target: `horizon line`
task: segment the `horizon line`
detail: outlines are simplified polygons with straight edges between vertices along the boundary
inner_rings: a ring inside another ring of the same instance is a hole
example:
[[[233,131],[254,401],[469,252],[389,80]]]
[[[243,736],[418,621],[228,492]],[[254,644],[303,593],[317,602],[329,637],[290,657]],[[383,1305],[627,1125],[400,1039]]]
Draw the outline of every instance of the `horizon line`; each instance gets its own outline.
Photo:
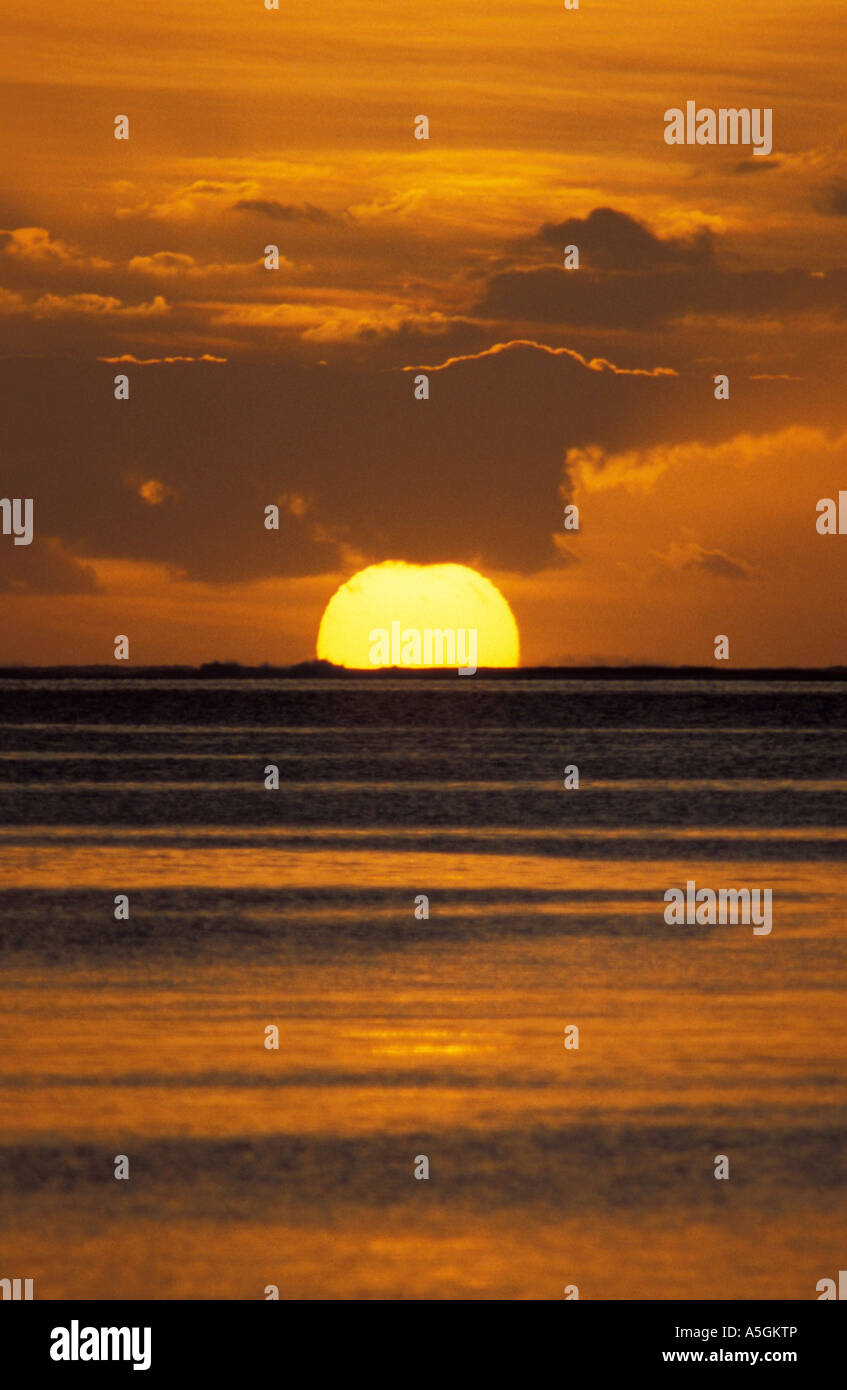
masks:
[[[99,663],[56,663],[48,666],[23,663],[0,664],[0,679],[36,677],[49,673],[58,678],[87,673],[110,679],[129,679],[153,673],[187,678],[225,675],[272,678],[301,677],[308,674],[334,679],[388,678],[421,679],[455,679],[458,668],[445,666],[350,668],[321,659],[314,658],[284,665],[265,662],[255,665],[232,661],[211,661],[199,663],[150,663],[134,666]],[[793,677],[847,679],[847,665],[813,666],[761,666],[720,668],[715,666],[632,662],[624,664],[542,665],[507,667],[479,667],[475,674],[500,679],[530,679],[535,676],[549,676],[557,678],[612,677],[727,679]]]

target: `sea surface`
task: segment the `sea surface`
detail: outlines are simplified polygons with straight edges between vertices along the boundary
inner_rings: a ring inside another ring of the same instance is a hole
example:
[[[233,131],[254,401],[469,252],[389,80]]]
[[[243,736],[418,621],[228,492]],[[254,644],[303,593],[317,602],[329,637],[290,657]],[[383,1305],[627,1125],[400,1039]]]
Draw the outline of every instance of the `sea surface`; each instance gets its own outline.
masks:
[[[117,680],[0,680],[0,1277],[34,1277],[36,1298],[262,1299],[273,1285],[282,1299],[561,1299],[575,1285],[581,1299],[810,1298],[847,1260],[846,1020],[847,684],[824,681],[504,680]],[[664,893],[691,880],[699,887],[771,888],[774,927],[666,925]],[[117,894],[129,897],[129,920],[115,920]],[[564,788],[565,767],[579,767],[579,789]],[[114,1178],[117,1155],[129,1159],[129,1181]],[[269,765],[279,768],[279,790],[264,786]],[[563,1045],[576,1024],[579,1049]]]

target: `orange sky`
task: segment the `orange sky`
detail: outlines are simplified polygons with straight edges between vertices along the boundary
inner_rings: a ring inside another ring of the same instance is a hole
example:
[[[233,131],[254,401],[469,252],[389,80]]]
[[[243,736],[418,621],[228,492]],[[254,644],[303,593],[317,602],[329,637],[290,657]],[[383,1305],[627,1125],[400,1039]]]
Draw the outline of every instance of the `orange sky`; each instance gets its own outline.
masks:
[[[35,540],[28,548],[0,536],[0,662],[109,662],[115,632],[131,634],[133,662],[311,658],[325,601],[359,566],[387,559],[472,564],[497,582],[519,618],[523,662],[711,661],[715,633],[728,633],[737,665],[845,662],[843,582],[847,537],[817,535],[815,502],[847,487],[847,412],[844,405],[845,225],[847,194],[841,1],[655,4],[584,0],[576,12],[553,0],[289,4],[269,13],[259,0],[6,2],[1,60],[5,160],[0,195],[0,291],[3,451],[0,494],[35,498]],[[667,147],[664,110],[686,103],[773,108],[774,151],[767,159],[737,147]],[[562,533],[563,502],[580,504],[581,532]],[[279,533],[263,530],[263,508],[275,501],[283,513]],[[413,376],[429,368],[431,399],[414,401]],[[561,269],[566,243],[580,245],[580,271]],[[130,375],[130,401],[112,399],[115,373]],[[730,376],[730,400],[715,401],[712,376]],[[414,116],[429,115],[431,140],[413,140]],[[113,139],[115,115],[130,116],[130,140]],[[268,243],[280,248],[278,272],[261,264]]]

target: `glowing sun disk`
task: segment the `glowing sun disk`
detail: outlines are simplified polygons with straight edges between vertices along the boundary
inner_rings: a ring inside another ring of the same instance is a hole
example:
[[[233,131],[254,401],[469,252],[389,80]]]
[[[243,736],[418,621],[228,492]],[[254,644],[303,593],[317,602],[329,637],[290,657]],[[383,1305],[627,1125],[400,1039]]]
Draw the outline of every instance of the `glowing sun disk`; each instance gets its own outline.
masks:
[[[381,666],[424,668],[439,666],[464,668],[517,666],[519,657],[518,628],[508,603],[493,583],[469,567],[453,564],[422,566],[387,560],[360,571],[339,588],[326,606],[317,639],[317,656],[352,669],[370,669]]]

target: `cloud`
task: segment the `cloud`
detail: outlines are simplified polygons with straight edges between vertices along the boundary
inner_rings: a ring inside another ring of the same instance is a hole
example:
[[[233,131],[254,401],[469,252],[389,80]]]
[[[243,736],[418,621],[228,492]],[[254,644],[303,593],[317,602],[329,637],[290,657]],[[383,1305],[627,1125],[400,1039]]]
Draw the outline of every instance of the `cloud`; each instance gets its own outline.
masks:
[[[403,192],[394,193],[385,197],[379,196],[368,201],[352,204],[348,210],[349,214],[355,221],[366,223],[378,222],[383,219],[400,220],[412,217],[417,218],[428,195],[423,187],[413,187]]]
[[[268,661],[281,665],[314,657],[316,636],[325,604],[343,579],[339,573],[325,574],[305,579],[277,579],[211,586],[187,580],[169,566],[124,560],[94,561],[98,587],[94,593],[53,592],[40,604],[31,594],[4,593],[4,611],[8,616],[9,638],[3,653],[3,661],[48,664],[102,663],[112,659],[111,636],[122,631],[130,634],[133,664],[164,662],[192,664],[229,658],[256,665]]]
[[[168,498],[177,498],[179,494],[175,489],[157,479],[149,479],[138,486],[137,493],[145,502],[152,506],[159,506]]]
[[[196,272],[198,268],[195,259],[191,255],[180,253],[162,251],[149,256],[135,256],[129,262],[129,270],[160,276],[175,276],[189,272]]]
[[[567,357],[588,370],[599,372],[608,371],[615,375],[648,376],[678,376],[674,369],[663,367],[648,369],[632,368],[622,368],[604,358],[587,359],[577,351],[565,348],[553,348],[530,340],[518,339],[503,343],[498,343],[476,353],[451,357],[439,365],[419,366],[403,366],[403,372],[433,372],[442,371],[463,362],[477,361],[503,353],[529,348],[556,357]]]
[[[823,201],[824,210],[837,216],[847,216],[847,180],[838,177],[824,190]]]
[[[706,549],[695,541],[673,542],[664,555],[659,556],[662,563],[668,568],[674,571],[698,569],[719,577],[735,580],[747,580],[754,576],[758,571],[743,561],[732,558],[719,549]]]
[[[160,251],[147,256],[135,256],[129,261],[128,268],[131,272],[176,281],[188,279],[219,278],[230,279],[234,277],[255,275],[256,269],[264,266],[264,256],[258,256],[254,261],[237,263],[199,262],[191,254],[165,251]],[[279,259],[280,268],[291,270],[294,264],[282,255]]]
[[[654,660],[711,664],[715,634],[728,634],[733,665],[831,662],[847,649],[847,622],[843,602],[843,553],[815,530],[818,497],[834,495],[847,467],[847,434],[831,435],[817,428],[797,426],[762,434],[742,433],[717,443],[691,442],[618,451],[597,448],[569,451],[562,495],[579,506],[580,531],[558,533],[578,562],[537,577],[537,610],[565,614],[579,654],[590,644],[634,658],[649,652]],[[521,590],[530,597],[533,582],[526,580]]]
[[[603,275],[554,268],[503,272],[492,277],[474,312],[493,320],[610,329],[654,329],[695,316],[747,319],[808,313],[843,317],[847,308],[847,271],[809,272],[800,269],[727,271],[712,265],[694,269]]]
[[[302,302],[256,303],[219,301],[197,306],[209,314],[209,323],[214,326],[240,326],[296,333],[303,342],[362,344],[412,329],[420,335],[445,333],[452,321],[438,311],[416,313],[404,304],[384,304],[374,297],[362,296],[359,301],[348,305],[325,301],[319,304]]]
[[[342,219],[324,209],[307,203],[303,205],[285,204],[272,199],[252,198],[239,199],[232,206],[233,210],[252,212],[280,221],[303,221],[317,223],[340,223]]]
[[[568,243],[580,246],[580,268],[567,270],[561,264],[499,270],[492,274],[471,312],[490,321],[555,325],[565,328],[651,330],[696,317],[738,319],[815,314],[842,318],[847,310],[847,269],[825,271],[791,268],[782,270],[726,269],[716,263],[714,235],[709,227],[701,227],[682,237],[660,238],[644,224],[611,208],[598,208],[584,218],[543,225],[536,240],[561,249]]]
[[[189,577],[217,584],[263,576],[312,575],[392,555],[416,563],[452,562],[529,575],[557,562],[554,534],[561,529],[563,461],[568,482],[594,507],[602,494],[638,499],[660,483],[659,472],[677,473],[677,449],[693,450],[692,436],[699,437],[699,474],[691,465],[686,504],[713,484],[714,449],[734,435],[733,457],[744,457],[736,421],[772,420],[788,408],[807,408],[808,395],[781,382],[735,382],[728,410],[715,403],[708,378],[677,375],[661,362],[643,367],[520,340],[453,357],[431,356],[430,400],[415,401],[412,371],[375,369],[366,362],[306,366],[289,360],[172,361],[165,371],[133,368],[131,420],[113,398],[114,363],[50,360],[50,412],[39,408],[43,388],[29,361],[0,361],[0,388],[6,405],[7,491],[45,498],[44,530],[65,537],[76,553],[178,566]],[[664,552],[672,540],[688,539],[750,564],[758,563],[730,539],[677,528],[651,538],[651,551]],[[585,566],[585,531],[569,541],[573,572]],[[110,355],[163,365],[155,342],[152,350]],[[133,333],[158,337],[160,319],[134,321]],[[280,531],[264,529],[265,507],[280,505]],[[151,482],[173,490],[165,499],[157,488],[128,504],[128,497]],[[781,478],[786,464],[781,454],[771,465]]]
[[[313,505],[312,500],[297,492],[279,494],[277,500],[280,506],[292,516],[299,519],[303,518]]]
[[[117,356],[101,356],[96,359],[104,363],[115,364],[124,363],[138,365],[153,365],[198,362],[226,363],[229,359],[211,354],[204,354],[197,356],[172,356],[152,358],[140,358],[128,352]]]
[[[119,206],[115,213],[119,219],[142,218],[168,222],[190,221],[199,216],[207,216],[216,203],[222,205],[223,201],[239,194],[246,195],[256,187],[251,180],[217,180],[198,179],[187,185],[181,185],[168,191],[157,201],[146,200],[133,206]]]
[[[93,594],[99,592],[100,587],[93,568],[73,554],[58,537],[38,535],[39,515],[38,501],[36,497],[35,520],[36,533],[31,545],[23,547],[4,545],[0,548],[0,590],[8,594],[30,595],[41,594]]]
[[[563,501],[570,501],[577,492],[584,493],[602,492],[622,488],[631,493],[643,493],[652,491],[658,478],[671,466],[674,457],[673,451],[666,448],[656,449],[646,453],[641,449],[610,454],[600,446],[593,444],[587,447],[568,449],[565,456],[565,472],[567,481],[559,488]],[[680,445],[681,450],[689,449],[689,445]]]
[[[132,430],[113,398],[114,363],[52,364],[50,418],[33,410],[32,375],[26,363],[0,363],[0,388],[15,405],[7,414],[7,445],[19,459],[20,478],[30,478],[50,497],[55,527],[97,557],[115,556],[180,566],[189,576],[215,582],[265,575],[324,573],[358,556],[377,561],[393,554],[414,563],[485,563],[493,568],[532,572],[554,558],[550,534],[561,512],[557,493],[567,447],[621,448],[627,438],[643,445],[667,437],[670,410],[677,410],[691,428],[684,384],[667,368],[636,369],[530,343],[513,343],[441,363],[433,374],[431,400],[416,403],[409,373],[340,365],[300,366],[290,362],[172,362],[166,371],[134,371]],[[151,481],[167,484],[176,495],[127,507],[126,492]],[[280,532],[264,530],[264,507],[280,498]],[[143,360],[161,357],[155,350],[128,354]],[[140,320],[138,331],[151,331],[157,320]],[[90,502],[81,513],[78,500],[81,486]],[[85,433],[85,460],[80,464],[78,440]],[[68,477],[68,487],[56,488],[56,474]],[[13,474],[8,487],[26,485]]]
[[[675,267],[711,264],[714,258],[712,232],[704,226],[687,237],[659,238],[645,223],[607,206],[593,209],[586,218],[571,218],[559,223],[545,223],[538,232],[538,241],[561,249],[570,244],[578,245],[581,266],[606,270],[633,270],[661,267]]]
[[[31,306],[35,316],[49,318],[65,316],[124,317],[145,318],[162,316],[171,312],[167,302],[160,296],[155,296],[152,302],[126,306],[118,297],[89,293],[79,293],[65,296],[49,294],[43,295]]]
[[[27,307],[23,296],[19,293],[0,287],[0,314],[12,314],[22,312]]]
[[[61,240],[52,238],[48,230],[42,227],[30,226],[9,230],[0,230],[0,251],[6,256],[38,268],[41,272],[51,269],[63,269],[68,267],[106,269],[112,264],[107,260],[97,257],[87,257],[79,249]]]
[[[344,218],[308,201],[296,203],[263,196],[260,182],[251,177],[215,180],[201,179],[159,190],[160,195],[131,205],[119,206],[116,214],[120,219],[141,218],[167,222],[189,223],[197,219],[238,211],[255,214],[283,222],[301,222],[309,224],[335,224],[344,222]],[[298,162],[288,165],[274,160],[273,175],[281,186],[287,186],[293,177],[309,181],[313,178],[326,176],[330,169],[319,166],[311,167]],[[135,189],[133,184],[122,184],[116,191],[125,197]]]
[[[736,175],[744,175],[753,173],[773,171],[782,167],[783,160],[776,158],[765,158],[752,156],[735,163],[732,167],[732,173]]]

